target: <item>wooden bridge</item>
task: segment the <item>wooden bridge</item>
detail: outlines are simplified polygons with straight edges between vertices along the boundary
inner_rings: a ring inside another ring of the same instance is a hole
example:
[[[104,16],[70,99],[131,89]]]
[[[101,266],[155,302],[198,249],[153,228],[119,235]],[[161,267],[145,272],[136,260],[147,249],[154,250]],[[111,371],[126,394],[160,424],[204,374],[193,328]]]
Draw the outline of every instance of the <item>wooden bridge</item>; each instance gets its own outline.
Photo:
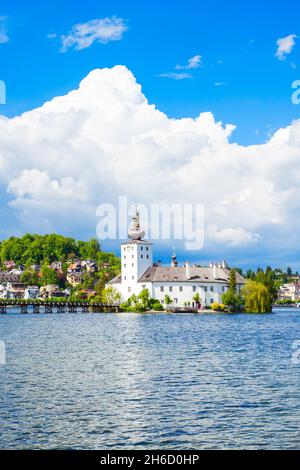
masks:
[[[79,313],[90,313],[113,312],[121,312],[120,305],[108,305],[99,303],[95,304],[86,303],[66,302],[62,303],[52,302],[24,302],[20,301],[16,302],[3,302],[3,300],[0,304],[0,314],[4,314],[9,313],[10,310],[14,310],[14,313],[30,314],[28,313],[38,314],[42,313],[49,314],[57,313],[61,314],[68,313],[72,314]]]

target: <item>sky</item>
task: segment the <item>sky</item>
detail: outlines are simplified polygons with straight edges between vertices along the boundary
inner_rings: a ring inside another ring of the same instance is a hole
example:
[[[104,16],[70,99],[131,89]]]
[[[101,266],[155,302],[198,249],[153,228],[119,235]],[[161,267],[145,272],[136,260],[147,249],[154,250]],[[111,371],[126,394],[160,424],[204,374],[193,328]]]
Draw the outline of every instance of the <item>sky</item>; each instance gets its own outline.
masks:
[[[272,265],[300,267],[300,253],[297,237],[300,206],[297,201],[300,171],[299,105],[292,103],[292,83],[300,78],[299,1],[276,2],[201,1],[91,1],[80,2],[58,1],[4,1],[0,4],[0,80],[6,84],[6,104],[0,104],[0,191],[1,239],[13,234],[19,235],[28,231],[43,232],[52,231],[83,238],[94,236],[96,223],[95,210],[100,203],[116,201],[118,195],[126,195],[130,202],[150,203],[156,201],[205,204],[205,248],[189,255],[192,260],[202,262],[214,257],[224,257],[241,266]],[[161,243],[161,258],[167,257],[172,243]],[[179,257],[186,256],[182,245],[178,244]],[[116,249],[117,243],[108,244],[109,248]]]

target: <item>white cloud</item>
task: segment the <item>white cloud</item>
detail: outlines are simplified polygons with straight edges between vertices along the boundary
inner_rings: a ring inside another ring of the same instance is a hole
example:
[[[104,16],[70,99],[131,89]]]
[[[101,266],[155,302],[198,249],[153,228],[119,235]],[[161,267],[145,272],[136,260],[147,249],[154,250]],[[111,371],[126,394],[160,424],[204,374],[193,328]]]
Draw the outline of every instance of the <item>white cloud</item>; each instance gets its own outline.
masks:
[[[0,192],[8,191],[8,200],[2,198],[0,209],[5,211],[6,226],[14,227],[16,232],[34,230],[54,230],[65,233],[94,235],[97,223],[96,208],[101,202],[115,203],[119,195],[126,195],[129,201],[147,204],[157,202],[205,204],[206,242],[204,249],[212,252],[247,253],[252,261],[260,254],[259,263],[270,257],[284,257],[286,253],[299,253],[300,203],[300,119],[286,128],[280,129],[264,145],[242,146],[231,142],[234,126],[216,122],[211,113],[203,113],[195,118],[171,119],[148,102],[132,74],[126,67],[117,66],[111,69],[93,70],[81,83],[78,89],[48,102],[41,107],[11,119],[0,116]]]
[[[2,16],[0,16],[0,44],[7,43],[9,40],[8,32],[6,24],[6,17]]]
[[[276,57],[280,60],[285,60],[287,55],[291,53],[295,44],[295,39],[298,37],[294,34],[292,34],[285,37],[281,38],[276,41],[277,46]]]
[[[175,69],[179,70],[182,69],[188,70],[195,69],[199,68],[202,64],[202,56],[200,55],[196,55],[189,59],[188,58],[187,64],[182,66],[183,65],[176,65]]]
[[[185,73],[169,72],[167,73],[163,73],[158,75],[159,77],[164,78],[168,78],[176,80],[181,80],[188,79],[193,77],[192,74],[188,73]]]
[[[19,198],[35,199],[40,202],[48,200],[54,201],[55,200],[71,199],[72,203],[77,200],[86,200],[86,193],[85,184],[82,182],[76,182],[70,177],[65,177],[59,180],[50,180],[47,172],[34,169],[30,170],[23,170],[20,176],[14,179],[9,183],[8,192]]]
[[[117,41],[122,39],[123,35],[128,29],[124,19],[115,16],[113,17],[108,17],[100,19],[95,19],[84,23],[80,23],[73,26],[70,32],[66,35],[61,36],[62,47],[61,48],[61,52],[65,52],[72,47],[76,50],[81,50],[90,47],[94,42],[107,43],[111,41]]]
[[[225,228],[214,232],[215,240],[224,244],[231,246],[246,246],[253,243],[256,243],[263,238],[259,234],[248,232],[244,229],[240,227],[236,228]]]
[[[202,58],[200,55],[196,55],[188,60],[186,65],[177,65],[175,66],[175,70],[191,70],[199,68],[202,64]],[[164,73],[158,74],[158,77],[165,78],[167,78],[175,80],[181,80],[193,78],[193,75],[189,72],[166,72],[168,73]]]
[[[220,87],[225,86],[228,84],[225,82],[220,81],[218,82],[217,80],[215,83],[214,81],[214,86],[216,87]]]

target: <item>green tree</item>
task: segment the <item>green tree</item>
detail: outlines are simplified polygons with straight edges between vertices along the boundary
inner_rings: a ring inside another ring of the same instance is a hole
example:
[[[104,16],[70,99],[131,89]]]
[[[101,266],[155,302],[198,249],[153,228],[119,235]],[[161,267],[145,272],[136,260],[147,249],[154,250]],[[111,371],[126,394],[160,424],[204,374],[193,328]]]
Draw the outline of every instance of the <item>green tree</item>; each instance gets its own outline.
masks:
[[[37,273],[33,271],[27,270],[22,273],[20,277],[20,281],[24,284],[28,286],[35,286],[39,284],[40,282]]]
[[[173,300],[171,298],[167,293],[164,298],[164,302],[167,307],[168,307],[172,304]]]
[[[50,268],[49,268],[47,264],[43,265],[41,270],[42,278],[42,284],[44,285],[53,284],[51,285],[56,284],[58,283],[58,279],[56,271]]]
[[[288,267],[286,272],[288,276],[292,276],[293,272],[291,267]]]
[[[242,290],[242,294],[244,298],[244,307],[246,313],[268,313],[272,311],[272,299],[271,295],[266,286],[258,282],[250,281],[245,284]]]
[[[254,279],[256,274],[255,273],[253,270],[249,269],[248,269],[246,273],[246,278],[249,279]]]
[[[102,301],[104,304],[111,305],[119,304],[121,300],[121,295],[114,287],[110,286],[102,291]]]
[[[240,311],[243,301],[241,295],[236,292],[236,273],[234,269],[233,268],[230,272],[229,288],[227,292],[223,294],[222,299],[223,304],[226,306],[232,311]]]
[[[198,305],[201,304],[201,299],[199,293],[196,293],[193,298],[194,302]]]
[[[236,273],[234,269],[231,269],[230,273],[229,290],[230,290],[235,293],[236,293]]]
[[[268,290],[271,296],[272,302],[275,302],[277,296],[280,283],[277,282],[275,272],[271,270],[273,269],[267,268],[265,272],[263,270],[259,271],[253,280],[254,281],[263,284]]]
[[[95,282],[93,276],[92,277],[89,273],[85,273],[83,277],[83,279],[80,287],[83,289],[92,289],[94,286]]]
[[[148,289],[143,289],[138,296],[139,301],[140,300],[143,307],[146,310],[151,308],[151,300],[150,293]]]

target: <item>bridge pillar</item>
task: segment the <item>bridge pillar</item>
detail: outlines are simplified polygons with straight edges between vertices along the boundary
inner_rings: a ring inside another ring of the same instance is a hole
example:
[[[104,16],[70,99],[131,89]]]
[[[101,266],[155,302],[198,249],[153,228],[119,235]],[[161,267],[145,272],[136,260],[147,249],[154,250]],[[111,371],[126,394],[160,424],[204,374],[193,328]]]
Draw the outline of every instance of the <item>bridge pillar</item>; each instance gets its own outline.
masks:
[[[28,305],[21,305],[21,313],[24,314],[28,314]]]
[[[52,305],[45,305],[45,313],[47,314],[51,314],[53,313],[53,309]]]
[[[35,314],[39,314],[40,312],[40,306],[38,305],[33,304],[33,313]]]

